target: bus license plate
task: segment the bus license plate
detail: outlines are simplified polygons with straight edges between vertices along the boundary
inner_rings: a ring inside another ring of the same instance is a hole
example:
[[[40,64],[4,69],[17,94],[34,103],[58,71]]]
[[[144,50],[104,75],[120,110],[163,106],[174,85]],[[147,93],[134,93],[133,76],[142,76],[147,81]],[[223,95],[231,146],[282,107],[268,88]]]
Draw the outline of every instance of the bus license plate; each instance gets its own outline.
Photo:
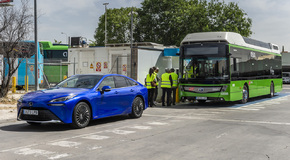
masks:
[[[207,100],[207,97],[196,97],[196,100]]]
[[[24,115],[38,115],[38,110],[30,110],[24,109],[23,112]]]

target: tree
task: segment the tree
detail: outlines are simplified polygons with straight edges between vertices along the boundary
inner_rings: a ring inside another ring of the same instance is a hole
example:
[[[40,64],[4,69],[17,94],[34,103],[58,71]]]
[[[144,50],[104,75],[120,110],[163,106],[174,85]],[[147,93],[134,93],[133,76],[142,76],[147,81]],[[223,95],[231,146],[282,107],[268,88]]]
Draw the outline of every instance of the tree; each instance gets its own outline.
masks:
[[[205,0],[143,0],[141,8],[138,13],[140,16],[140,23],[137,25],[135,37],[136,41],[151,41],[168,45],[172,45],[174,44],[178,46],[186,34],[196,32],[219,31],[231,31],[239,33],[244,36],[248,36],[252,34],[250,29],[252,21],[242,9],[240,9],[237,3],[231,2],[227,4],[223,1],[216,0],[212,0],[209,2]]]
[[[32,28],[31,26],[33,23],[33,16],[29,12],[28,0],[22,0],[22,4],[20,8],[15,8],[10,6],[4,7],[0,7],[0,54],[4,56],[4,64],[0,70],[1,75],[2,79],[0,79],[1,83],[0,88],[0,97],[4,97],[8,94],[9,86],[11,82],[11,78],[18,68],[23,58],[31,56],[31,50],[34,50],[34,45],[31,43],[24,42],[25,38],[26,40]]]
[[[131,7],[126,7],[128,8],[112,9],[107,9],[107,43],[126,43],[130,42],[131,18]],[[105,36],[105,14],[101,16],[100,15],[98,27],[96,29],[95,34],[94,36],[96,41],[96,45],[103,46],[104,46]],[[133,21],[136,25],[137,21],[137,15],[133,14]],[[133,12],[137,12],[137,8],[133,7]]]
[[[215,31],[230,31],[239,33],[244,36],[250,36],[252,33],[251,29],[252,21],[242,9],[234,1],[227,4],[223,1],[217,0],[213,0],[209,1],[205,0],[145,0],[140,4],[142,5],[140,9],[135,9],[139,15],[134,17],[134,25],[136,26],[134,30],[134,42],[154,42],[166,45],[175,45],[179,46],[183,38],[189,33]],[[129,19],[128,14],[130,9],[122,8],[120,9],[109,9],[107,13],[108,15],[107,23],[108,29],[108,43],[121,43],[128,42]],[[96,30],[95,38],[98,45],[104,44],[104,14],[100,18],[99,26]],[[125,17],[126,20],[122,19],[121,17]],[[119,27],[113,27],[117,25]]]
[[[57,41],[59,40],[54,39],[54,44],[62,44],[62,41]]]
[[[247,15],[243,10],[239,8],[238,4],[233,2],[229,2],[228,4],[225,4],[223,0],[223,2],[219,2],[219,0],[210,0],[212,1],[208,3],[208,15],[209,21],[210,21],[208,26],[210,31],[230,31],[238,33],[246,37],[250,36],[253,33],[250,29],[252,24],[252,20],[251,19],[247,17]]]

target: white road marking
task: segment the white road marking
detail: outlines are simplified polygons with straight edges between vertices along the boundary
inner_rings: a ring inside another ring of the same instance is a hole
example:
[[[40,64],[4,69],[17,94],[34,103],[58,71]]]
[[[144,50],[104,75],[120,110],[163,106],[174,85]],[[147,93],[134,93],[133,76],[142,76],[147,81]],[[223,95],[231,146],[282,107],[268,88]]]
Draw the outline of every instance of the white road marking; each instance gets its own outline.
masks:
[[[109,136],[105,136],[95,135],[88,135],[80,138],[95,140],[102,140],[110,138]]]
[[[152,127],[150,126],[131,126],[133,127],[128,127],[134,129],[147,130],[152,129]]]
[[[78,142],[66,141],[61,141],[57,142],[49,143],[49,145],[59,146],[62,147],[66,147],[70,148],[75,147],[76,149],[78,145],[80,145],[82,144]]]
[[[51,154],[55,154],[55,152],[48,151],[39,149],[38,149],[25,148],[21,149],[17,151],[13,152],[16,154],[23,155],[33,155],[35,157],[47,155]]]
[[[64,154],[58,154],[47,158],[50,160],[53,160],[62,158],[70,156],[70,155],[66,153]]]
[[[116,134],[123,135],[125,135],[134,133],[137,131],[129,131],[116,129],[116,130],[109,131],[114,133]]]
[[[215,137],[218,139],[224,136],[225,136],[229,135],[227,133],[223,133]]]
[[[168,125],[168,123],[160,122],[148,122],[149,125]],[[150,115],[149,114],[149,116],[150,116]]]
[[[101,146],[94,146],[92,147],[88,147],[89,150],[93,150],[100,149],[103,147]]]
[[[66,153],[62,154],[59,154],[55,152],[38,149],[24,148],[21,149],[14,152],[15,154],[27,156],[28,155],[32,155],[33,157],[37,157],[42,156],[46,157],[50,160],[53,160],[62,158],[70,156],[70,155]]]

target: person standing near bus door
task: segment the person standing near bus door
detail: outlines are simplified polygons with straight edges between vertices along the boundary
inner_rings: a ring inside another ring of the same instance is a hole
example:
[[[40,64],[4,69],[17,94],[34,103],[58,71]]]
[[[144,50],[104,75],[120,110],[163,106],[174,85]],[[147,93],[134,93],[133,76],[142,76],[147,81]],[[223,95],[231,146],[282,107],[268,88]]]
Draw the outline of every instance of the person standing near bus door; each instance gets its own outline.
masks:
[[[150,107],[153,107],[153,97],[155,90],[155,86],[151,86],[154,84],[155,79],[154,75],[153,71],[154,72],[153,68],[150,68],[145,80],[146,84],[146,87],[148,91],[148,103]]]
[[[153,102],[155,106],[157,103],[156,101],[158,93],[158,87],[160,79],[158,75],[159,69],[158,67],[153,67],[155,76],[156,84],[155,93],[154,91]]]
[[[165,106],[165,94],[167,94],[167,106],[171,106],[170,105],[171,89],[173,84],[173,82],[172,78],[170,74],[170,70],[166,68],[165,71],[167,73],[162,74],[161,79],[162,96],[162,106]]]
[[[173,68],[171,68],[171,73],[170,74],[172,78],[173,82],[172,89],[173,96],[172,100],[172,104],[175,105],[176,97],[176,92],[178,84],[178,76],[175,72],[175,69]]]

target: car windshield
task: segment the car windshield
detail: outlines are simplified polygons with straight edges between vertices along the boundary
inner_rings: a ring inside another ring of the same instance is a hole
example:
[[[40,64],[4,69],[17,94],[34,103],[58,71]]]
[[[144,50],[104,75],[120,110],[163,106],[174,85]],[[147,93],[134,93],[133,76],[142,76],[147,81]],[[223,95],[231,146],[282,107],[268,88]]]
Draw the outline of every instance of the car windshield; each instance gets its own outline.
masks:
[[[104,75],[77,75],[75,76],[69,77],[69,78],[63,81],[56,85],[56,87],[67,88],[86,88],[90,89],[94,87],[100,80],[103,76]]]

